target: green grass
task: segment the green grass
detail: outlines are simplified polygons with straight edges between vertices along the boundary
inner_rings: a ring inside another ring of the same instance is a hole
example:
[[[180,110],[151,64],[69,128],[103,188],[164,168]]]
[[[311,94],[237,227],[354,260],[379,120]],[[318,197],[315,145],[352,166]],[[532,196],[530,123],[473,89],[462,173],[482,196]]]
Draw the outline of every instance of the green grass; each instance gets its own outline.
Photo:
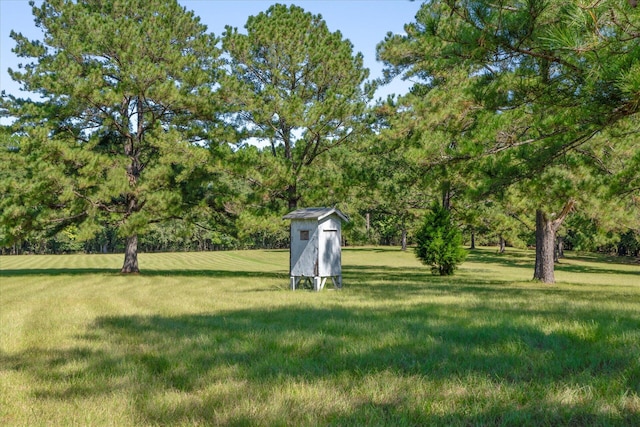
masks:
[[[344,290],[288,291],[288,251],[251,251],[200,253],[140,254],[141,275],[119,275],[122,255],[0,256],[0,425],[141,425],[295,425],[640,425],[640,265],[596,257],[571,255],[557,267],[555,286],[532,282],[533,252],[512,250],[503,256],[488,248],[472,252],[455,277],[437,278],[410,253],[388,248],[349,248],[343,251]]]

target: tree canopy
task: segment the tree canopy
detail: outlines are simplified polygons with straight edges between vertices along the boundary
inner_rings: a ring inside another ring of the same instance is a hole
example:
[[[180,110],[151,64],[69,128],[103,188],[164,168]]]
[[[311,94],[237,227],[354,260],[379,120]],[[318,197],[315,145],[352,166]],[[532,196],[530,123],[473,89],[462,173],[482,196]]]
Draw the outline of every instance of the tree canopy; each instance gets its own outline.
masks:
[[[412,23],[406,26],[407,35],[389,35],[379,46],[378,55],[386,63],[388,76],[400,75],[417,80],[411,92],[401,100],[393,128],[405,130],[403,138],[420,142],[423,164],[448,164],[472,160],[474,167],[469,170],[480,198],[517,183],[523,186],[542,227],[550,228],[551,245],[561,221],[576,205],[576,194],[585,195],[582,177],[577,171],[588,165],[594,166],[589,173],[602,173],[597,164],[604,156],[589,148],[595,138],[611,128],[630,125],[629,135],[637,134],[639,126],[626,120],[638,113],[640,106],[640,16],[626,1],[601,1],[588,4],[580,1],[552,2],[541,0],[513,1],[464,1],[444,0],[425,2]],[[535,279],[553,282],[553,260],[540,251],[550,243],[538,241]],[[612,149],[626,149],[627,138],[611,141]]]
[[[554,242],[558,232],[583,244],[602,230],[619,233],[631,243],[640,226],[640,11],[631,1],[619,0],[554,2],[545,0],[426,0],[404,34],[389,34],[378,46],[378,59],[384,62],[387,78],[398,76],[413,81],[409,93],[372,104],[373,88],[362,56],[339,31],[330,31],[322,16],[308,13],[298,6],[277,4],[248,19],[243,31],[228,26],[219,39],[175,0],[51,1],[32,6],[36,26],[43,31],[43,40],[31,40],[13,31],[14,51],[28,62],[9,73],[34,99],[2,94],[0,114],[16,120],[0,129],[0,238],[4,246],[32,236],[59,236],[65,247],[77,250],[77,241],[98,237],[100,246],[114,245],[117,232],[126,255],[122,272],[136,272],[138,240],[148,248],[201,248],[245,246],[279,247],[287,244],[287,230],[278,219],[285,210],[302,206],[342,204],[354,219],[344,233],[353,242],[407,242],[419,236],[417,220],[435,200],[458,225],[504,246],[506,241],[537,246],[534,278],[552,283]]]
[[[301,200],[313,201],[309,189],[322,187],[325,166],[318,163],[327,161],[327,153],[336,147],[353,141],[368,129],[364,120],[368,100],[372,97],[371,86],[365,85],[369,70],[363,67],[362,53],[354,54],[352,44],[338,31],[331,33],[321,15],[313,15],[294,5],[274,4],[267,11],[248,18],[245,26],[246,34],[241,33],[235,28],[227,27],[222,39],[223,50],[231,57],[229,79],[222,84],[225,95],[234,109],[239,124],[245,132],[245,139],[265,142],[270,149],[266,153],[274,158],[261,161],[269,179],[256,179],[256,185],[263,185],[269,196],[285,201],[288,209],[294,209]]]

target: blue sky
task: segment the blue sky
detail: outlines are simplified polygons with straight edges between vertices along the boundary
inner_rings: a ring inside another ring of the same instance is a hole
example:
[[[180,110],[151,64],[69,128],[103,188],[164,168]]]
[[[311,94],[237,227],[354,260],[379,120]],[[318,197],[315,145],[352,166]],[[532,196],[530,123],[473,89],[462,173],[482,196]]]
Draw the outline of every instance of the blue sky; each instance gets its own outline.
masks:
[[[331,31],[340,31],[345,39],[349,39],[354,46],[354,51],[363,53],[366,68],[370,69],[371,78],[382,77],[382,64],[375,61],[375,46],[382,40],[388,32],[403,33],[404,24],[412,22],[422,1],[396,0],[300,0],[298,1],[278,1],[283,4],[295,4],[314,14],[321,14]],[[20,32],[32,39],[41,38],[42,33],[35,26],[28,0],[0,0],[0,89],[19,96],[19,85],[8,76],[7,68],[17,68],[18,62],[25,62],[24,58],[17,58],[11,51],[15,44],[9,36],[11,29]],[[242,32],[248,16],[255,15],[265,10],[277,1],[249,0],[179,0],[188,10],[193,10],[210,31],[220,36],[226,24],[237,28]],[[377,91],[376,97],[385,97],[390,93],[401,93],[407,90],[408,83],[398,81]]]

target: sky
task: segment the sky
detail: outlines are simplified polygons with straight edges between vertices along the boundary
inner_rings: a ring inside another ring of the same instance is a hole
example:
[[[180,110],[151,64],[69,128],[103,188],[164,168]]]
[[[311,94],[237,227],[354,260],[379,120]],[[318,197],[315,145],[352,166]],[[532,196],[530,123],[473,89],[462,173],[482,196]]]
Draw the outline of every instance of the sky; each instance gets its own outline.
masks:
[[[331,32],[340,31],[343,37],[350,40],[354,47],[354,53],[361,52],[364,58],[364,64],[370,71],[370,78],[382,77],[382,64],[376,61],[376,45],[383,40],[388,32],[399,34],[404,33],[403,26],[413,21],[422,1],[396,0],[309,0],[287,1],[241,0],[179,0],[179,3],[195,13],[208,28],[208,31],[220,37],[226,25],[237,27],[241,33],[248,17],[267,10],[269,6],[275,3],[295,4],[314,14],[321,14]],[[9,35],[12,30],[19,32],[31,39],[41,39],[43,33],[35,26],[28,0],[0,0],[0,90],[18,96],[25,96],[20,90],[19,84],[13,81],[6,72],[8,68],[16,69],[20,62],[25,63],[25,58],[17,58],[11,50],[16,45]],[[405,93],[410,83],[398,80],[378,90],[376,97],[385,97],[390,93]]]

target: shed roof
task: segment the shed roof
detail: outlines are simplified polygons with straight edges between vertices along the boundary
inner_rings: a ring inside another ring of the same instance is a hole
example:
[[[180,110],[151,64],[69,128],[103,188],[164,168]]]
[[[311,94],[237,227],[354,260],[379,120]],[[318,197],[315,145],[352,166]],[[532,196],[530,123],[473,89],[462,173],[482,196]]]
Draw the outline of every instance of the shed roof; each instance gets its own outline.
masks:
[[[321,220],[335,213],[341,220],[345,222],[349,222],[349,219],[346,215],[336,208],[318,207],[312,207],[310,208],[305,208],[296,210],[287,214],[283,216],[283,219],[314,219]]]

